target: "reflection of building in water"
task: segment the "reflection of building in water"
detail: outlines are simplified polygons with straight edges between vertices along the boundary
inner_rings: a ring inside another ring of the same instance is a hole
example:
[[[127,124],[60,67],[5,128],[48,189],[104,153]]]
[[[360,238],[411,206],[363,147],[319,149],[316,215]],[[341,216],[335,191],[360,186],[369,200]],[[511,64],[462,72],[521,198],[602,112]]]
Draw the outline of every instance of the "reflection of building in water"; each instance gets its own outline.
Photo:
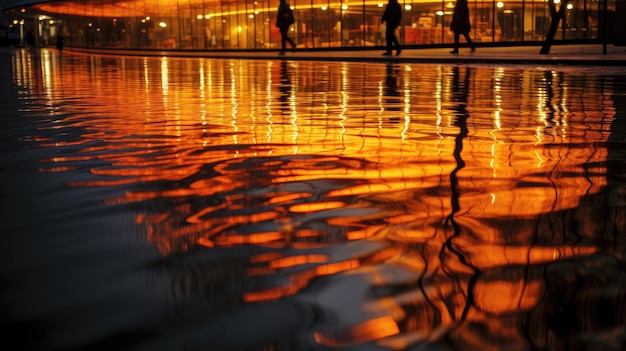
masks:
[[[136,220],[146,226],[149,240],[167,257],[200,248],[262,248],[235,269],[252,280],[266,278],[262,284],[243,287],[236,291],[244,302],[260,302],[298,295],[306,287],[324,295],[336,285],[323,283],[348,281],[368,292],[354,296],[354,305],[364,308],[361,318],[315,331],[316,342],[338,346],[374,340],[398,348],[451,332],[453,342],[473,343],[486,329],[504,343],[541,346],[548,343],[557,322],[568,316],[549,305],[567,293],[564,303],[589,312],[601,307],[584,305],[588,301],[601,305],[600,297],[584,297],[575,292],[579,280],[598,288],[604,285],[590,276],[594,265],[616,270],[597,253],[614,250],[624,225],[620,210],[612,207],[602,191],[607,184],[608,140],[615,114],[610,87],[596,76],[577,71],[561,73],[525,69],[402,65],[389,71],[377,64],[298,63],[160,59],[123,59],[73,55],[71,67],[44,52],[44,56],[14,60],[16,80],[21,85],[47,94],[47,105],[63,108],[62,125],[78,132],[76,145],[83,145],[75,159],[50,159],[48,171],[63,171],[67,162],[99,161],[90,171],[102,180],[72,185],[83,186],[125,185],[126,193],[111,202],[132,202],[142,206]],[[185,271],[177,282],[198,288],[197,280],[190,284]],[[234,269],[227,260],[210,268]],[[324,309],[346,308],[325,300]],[[84,104],[62,104],[69,99],[80,99]],[[599,216],[598,205],[609,213]],[[569,324],[574,330],[581,316]],[[459,230],[450,227],[451,215]],[[621,188],[610,194],[619,199]],[[192,279],[209,279],[200,273]]]
[[[385,71],[376,65],[331,65],[327,69],[300,63],[282,69],[291,71],[290,113],[281,112],[281,68],[272,62],[227,64],[219,61],[197,60],[191,66],[186,62],[164,58],[140,60],[93,58],[95,66],[124,63],[124,70],[109,71],[104,80],[85,88],[89,72],[77,71],[63,79],[70,79],[74,90],[56,91],[56,57],[45,55],[35,71],[16,61],[16,70],[44,77],[19,77],[23,85],[44,82],[52,103],[67,94],[89,99],[91,112],[105,111],[126,116],[102,124],[88,136],[106,139],[110,130],[117,137],[150,133],[154,134],[152,148],[172,148],[181,150],[174,159],[146,159],[145,169],[140,174],[133,168],[136,157],[121,157],[115,169],[101,173],[119,176],[135,176],[133,180],[187,180],[186,189],[172,189],[165,193],[135,193],[132,197],[156,197],[180,194],[204,196],[230,193],[228,199],[245,199],[252,179],[267,202],[312,197],[303,202],[322,202],[315,208],[334,207],[335,200],[345,204],[363,198],[379,207],[391,197],[405,197],[399,218],[386,213],[388,224],[413,223],[418,217],[439,218],[450,212],[449,205],[449,174],[456,166],[453,154],[457,132],[452,72],[446,67],[436,67],[428,77],[415,78],[409,65],[395,72],[402,98],[395,100],[398,108],[386,104]],[[478,223],[508,216],[527,217],[576,207],[581,196],[596,192],[606,183],[601,169],[591,171],[588,165],[601,165],[606,156],[604,148],[591,148],[587,140],[606,141],[610,126],[605,106],[603,88],[590,82],[583,89],[563,75],[520,70],[521,82],[501,69],[478,70],[464,88],[469,96],[466,105],[468,135],[462,141],[465,167],[458,172],[461,211],[455,218],[460,221],[472,221],[466,228],[480,228],[482,234],[489,230]],[[303,191],[281,190],[292,183],[330,182],[317,190],[301,184]],[[204,222],[206,210],[187,214],[193,221]],[[125,137],[125,145],[145,148],[144,141]],[[436,204],[438,216],[420,214],[424,208],[431,208]],[[583,121],[598,128],[584,129],[576,127]],[[141,82],[125,79],[129,75],[141,76]],[[128,118],[129,107],[138,112]]]

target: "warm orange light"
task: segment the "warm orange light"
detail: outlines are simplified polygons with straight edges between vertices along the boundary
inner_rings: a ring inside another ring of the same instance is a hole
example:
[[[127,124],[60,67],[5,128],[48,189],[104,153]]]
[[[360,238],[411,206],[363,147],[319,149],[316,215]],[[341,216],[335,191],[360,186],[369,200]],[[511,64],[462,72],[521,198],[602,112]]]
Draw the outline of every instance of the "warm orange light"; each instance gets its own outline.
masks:
[[[493,315],[502,315],[526,311],[536,306],[541,297],[543,290],[543,284],[539,281],[525,281],[521,280],[509,281],[487,281],[479,280],[476,284],[474,290],[474,305],[483,312]]]
[[[346,233],[346,238],[349,240],[357,240],[369,237],[374,236],[384,229],[387,226],[379,225],[377,226],[370,226],[365,228],[361,230],[356,230]]]
[[[301,255],[297,256],[293,256],[273,260],[270,264],[269,267],[274,269],[283,268],[306,264],[311,263],[322,263],[327,261],[328,257],[325,255]]]
[[[598,250],[595,247],[583,246],[567,246],[563,245],[558,247],[532,246],[494,245],[483,244],[477,245],[467,245],[459,246],[460,242],[455,240],[453,243],[464,255],[470,265],[479,269],[486,269],[500,266],[515,265],[533,265],[546,263],[568,258],[592,254]]]
[[[381,339],[387,337],[398,334],[400,331],[398,326],[393,318],[386,316],[364,322],[344,330],[332,332],[315,332],[314,337],[317,342],[322,345],[332,347],[344,347]]]
[[[334,202],[323,202],[313,203],[313,202],[302,204],[291,206],[289,209],[290,212],[299,213],[307,213],[339,208],[345,206],[345,203],[336,201]]]

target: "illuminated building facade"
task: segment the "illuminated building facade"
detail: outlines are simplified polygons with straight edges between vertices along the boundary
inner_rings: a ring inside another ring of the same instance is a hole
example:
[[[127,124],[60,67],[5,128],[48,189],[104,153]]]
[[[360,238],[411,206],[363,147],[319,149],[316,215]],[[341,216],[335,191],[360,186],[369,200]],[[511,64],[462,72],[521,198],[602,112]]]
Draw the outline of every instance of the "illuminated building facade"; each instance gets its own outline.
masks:
[[[57,0],[50,1],[34,0],[9,1],[5,14],[12,19],[11,34],[22,41],[28,31],[35,32],[38,45],[52,45],[58,33],[63,36],[67,46],[94,48],[181,50],[252,50],[275,49],[280,46],[280,34],[274,23],[279,0],[246,1],[242,0]],[[384,25],[380,21],[386,0],[290,0],[297,22],[291,27],[292,35],[301,49],[368,47],[384,45]],[[543,41],[550,25],[550,10],[546,0],[469,0],[472,28],[470,35],[475,42],[483,43],[522,42]],[[406,0],[400,1],[405,9],[398,36],[403,45],[412,46],[445,45],[454,42],[449,27],[455,0]],[[602,0],[573,0],[568,3],[566,15],[557,33],[556,40],[602,40],[605,32],[605,18],[611,18],[617,2]]]

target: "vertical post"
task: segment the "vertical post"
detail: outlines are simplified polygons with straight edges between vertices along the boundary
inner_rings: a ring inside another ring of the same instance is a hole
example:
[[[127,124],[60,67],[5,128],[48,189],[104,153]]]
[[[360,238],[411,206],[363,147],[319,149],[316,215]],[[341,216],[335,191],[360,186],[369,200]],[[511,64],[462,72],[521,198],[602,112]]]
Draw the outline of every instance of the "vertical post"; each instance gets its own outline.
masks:
[[[310,0],[310,9],[311,7],[310,14],[311,18],[310,23],[310,27],[309,31],[311,32],[310,41],[311,39],[311,47],[315,49],[315,31],[317,26],[316,25],[316,15],[315,17],[316,10],[314,5],[313,0]]]
[[[603,3],[603,54],[606,55],[607,53],[607,43],[608,37],[607,39],[608,33],[608,11],[607,7],[608,3],[608,0],[604,0]]]
[[[492,3],[492,42],[493,44],[496,40],[495,37],[496,29],[497,14],[496,10],[497,12],[496,0],[493,0]]]

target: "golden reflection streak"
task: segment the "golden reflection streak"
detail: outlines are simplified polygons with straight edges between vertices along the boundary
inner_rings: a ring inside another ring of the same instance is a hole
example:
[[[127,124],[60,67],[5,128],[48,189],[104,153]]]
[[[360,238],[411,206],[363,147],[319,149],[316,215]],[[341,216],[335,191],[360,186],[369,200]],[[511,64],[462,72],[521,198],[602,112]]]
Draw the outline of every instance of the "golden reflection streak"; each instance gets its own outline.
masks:
[[[474,285],[473,294],[476,308],[484,313],[492,315],[499,315],[515,313],[519,313],[523,311],[527,311],[535,307],[542,297],[544,289],[544,283],[540,281],[523,281],[525,280],[509,281],[500,280],[494,281],[488,281],[481,279]]]
[[[42,72],[44,85],[46,94],[46,98],[50,101],[54,100],[53,99],[52,92],[53,92],[52,85],[52,64],[53,66],[51,55],[49,51],[43,51],[42,54]]]
[[[161,58],[161,85],[164,105],[167,107],[169,102],[168,98],[169,92],[169,75],[168,62],[168,58],[164,56],[164,57]]]
[[[344,330],[332,332],[314,332],[315,341],[322,345],[332,347],[344,347],[381,339],[398,334],[400,330],[395,320],[392,317],[386,316],[363,322]]]
[[[310,193],[287,193],[285,194],[278,194],[274,196],[268,200],[268,204],[279,204],[284,203],[286,204],[294,201],[295,200],[312,197],[314,195]]]
[[[341,80],[340,94],[341,98],[339,104],[340,111],[339,116],[339,122],[340,130],[339,137],[342,144],[345,144],[345,136],[347,129],[345,123],[347,119],[346,114],[348,110],[349,96],[347,92],[349,88],[349,81],[348,77],[349,73],[348,64],[344,62],[341,66],[340,76]]]
[[[403,90],[403,94],[404,116],[404,122],[403,129],[400,134],[403,143],[407,140],[407,132],[409,131],[411,123],[411,93],[412,93],[410,77],[411,77],[411,69],[408,65],[403,69],[405,69]]]
[[[300,255],[288,257],[273,259],[269,264],[269,268],[276,269],[286,268],[301,265],[312,263],[323,263],[328,261],[328,256],[319,254],[311,254],[307,255]]]
[[[567,246],[563,245],[556,247],[526,246],[480,244],[466,242],[465,244],[462,239],[455,239],[453,242],[456,249],[463,254],[468,263],[477,269],[482,270],[500,266],[519,265],[532,265],[543,264],[573,257],[590,255],[597,252],[597,247],[571,246]]]
[[[236,78],[238,75],[235,70],[233,62],[229,66],[230,78],[231,76],[230,85],[230,90],[229,92],[231,108],[231,122],[230,124],[233,128],[232,138],[233,140],[233,144],[236,145],[238,144],[238,135],[239,129],[237,121],[238,119],[238,112],[237,89]],[[235,153],[235,157],[239,156],[237,150]]]
[[[343,202],[323,202],[315,203],[311,202],[309,203],[290,206],[289,210],[290,212],[301,213],[308,213],[344,207],[346,204]]]
[[[274,130],[273,126],[272,115],[273,107],[272,109],[273,96],[272,83],[273,85],[272,72],[272,61],[267,63],[267,70],[266,74],[267,84],[265,85],[266,97],[266,108],[267,136],[266,141],[268,144],[272,142],[272,134]],[[268,154],[271,154],[271,151],[268,151]]]
[[[149,66],[149,62],[148,58],[143,58],[143,62],[142,60],[143,66],[143,77],[144,89],[144,93],[149,93],[150,81]]]
[[[346,261],[324,264],[323,264],[307,270],[290,275],[288,284],[281,286],[261,291],[252,292],[244,294],[244,301],[249,302],[254,302],[274,300],[288,296],[296,293],[308,285],[309,281],[319,276],[332,275],[341,272],[354,269],[360,266],[360,262],[357,260],[348,260]]]

